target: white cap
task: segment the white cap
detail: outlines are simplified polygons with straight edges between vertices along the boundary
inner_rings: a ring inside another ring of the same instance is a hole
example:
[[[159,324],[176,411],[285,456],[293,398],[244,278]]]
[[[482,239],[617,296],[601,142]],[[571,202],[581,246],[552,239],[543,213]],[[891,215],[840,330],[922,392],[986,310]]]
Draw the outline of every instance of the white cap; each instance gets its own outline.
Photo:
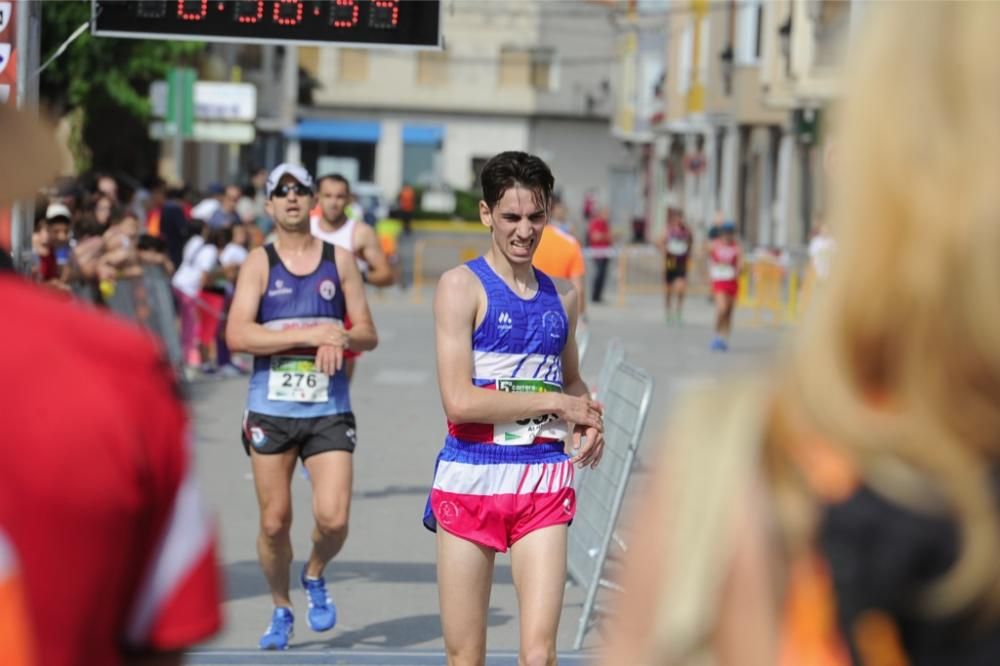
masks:
[[[267,178],[265,190],[266,197],[270,198],[274,190],[278,185],[281,178],[285,175],[289,175],[296,179],[299,183],[310,189],[314,188],[313,179],[306,169],[298,165],[287,163],[282,163],[273,169]]]
[[[72,216],[71,212],[67,206],[61,203],[50,203],[46,210],[46,220],[50,220],[61,217],[71,220]]]

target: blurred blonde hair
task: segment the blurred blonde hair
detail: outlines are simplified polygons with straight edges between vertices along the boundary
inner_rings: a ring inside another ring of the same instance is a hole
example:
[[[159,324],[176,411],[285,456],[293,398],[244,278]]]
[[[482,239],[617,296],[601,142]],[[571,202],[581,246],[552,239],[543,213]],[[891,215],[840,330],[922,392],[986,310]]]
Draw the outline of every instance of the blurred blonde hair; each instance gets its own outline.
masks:
[[[798,333],[780,404],[845,451],[871,486],[913,507],[945,509],[959,528],[960,557],[954,567],[925,591],[922,608],[933,614],[1000,608],[1000,517],[990,475],[1000,455],[1000,35],[1000,4],[993,2],[898,2],[872,6],[838,120],[837,153],[833,166],[831,231],[838,244],[830,280]]]

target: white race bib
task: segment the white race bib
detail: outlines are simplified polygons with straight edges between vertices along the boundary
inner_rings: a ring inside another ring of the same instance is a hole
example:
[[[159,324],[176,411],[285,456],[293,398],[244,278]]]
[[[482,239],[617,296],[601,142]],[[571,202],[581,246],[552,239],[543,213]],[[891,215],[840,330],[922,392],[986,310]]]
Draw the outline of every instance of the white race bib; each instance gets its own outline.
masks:
[[[737,274],[736,267],[730,264],[712,263],[710,269],[710,276],[713,281],[731,281],[737,279]]]
[[[326,402],[328,398],[329,376],[316,370],[314,357],[298,356],[271,356],[268,377],[268,400],[296,402]]]
[[[689,244],[685,240],[676,238],[674,239],[670,239],[667,245],[668,253],[675,256],[682,256],[688,253]]]
[[[554,414],[549,414],[517,420],[515,423],[494,424],[494,444],[518,446],[531,445],[537,437],[563,441],[568,435],[568,425]],[[505,378],[496,380],[496,387],[498,391],[539,393],[546,392],[561,392],[562,388],[559,384],[542,380]]]

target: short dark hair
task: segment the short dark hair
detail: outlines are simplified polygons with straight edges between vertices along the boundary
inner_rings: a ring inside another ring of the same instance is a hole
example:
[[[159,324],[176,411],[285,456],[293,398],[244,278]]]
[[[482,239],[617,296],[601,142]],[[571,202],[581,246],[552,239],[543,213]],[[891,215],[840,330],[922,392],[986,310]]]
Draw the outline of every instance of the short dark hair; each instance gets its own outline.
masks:
[[[351,194],[351,187],[349,181],[342,175],[338,173],[322,175],[316,182],[316,192],[318,192],[324,181],[329,181],[342,183],[346,188],[348,196]]]
[[[505,151],[494,156],[484,166],[480,175],[484,201],[491,210],[495,207],[506,191],[512,187],[521,186],[531,190],[541,197],[540,204],[547,205],[551,200],[555,182],[551,171],[546,163],[538,157],[521,151]]]

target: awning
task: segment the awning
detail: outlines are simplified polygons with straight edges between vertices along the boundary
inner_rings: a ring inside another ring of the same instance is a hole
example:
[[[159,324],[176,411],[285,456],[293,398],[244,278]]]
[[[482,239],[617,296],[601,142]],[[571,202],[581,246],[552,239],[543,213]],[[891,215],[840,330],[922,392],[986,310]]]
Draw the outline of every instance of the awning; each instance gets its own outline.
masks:
[[[403,144],[436,145],[442,143],[444,132],[443,127],[438,125],[418,125],[404,124],[402,131]]]
[[[287,138],[303,140],[377,143],[380,136],[380,126],[378,122],[355,120],[331,119],[303,119],[290,131],[285,133]]]

